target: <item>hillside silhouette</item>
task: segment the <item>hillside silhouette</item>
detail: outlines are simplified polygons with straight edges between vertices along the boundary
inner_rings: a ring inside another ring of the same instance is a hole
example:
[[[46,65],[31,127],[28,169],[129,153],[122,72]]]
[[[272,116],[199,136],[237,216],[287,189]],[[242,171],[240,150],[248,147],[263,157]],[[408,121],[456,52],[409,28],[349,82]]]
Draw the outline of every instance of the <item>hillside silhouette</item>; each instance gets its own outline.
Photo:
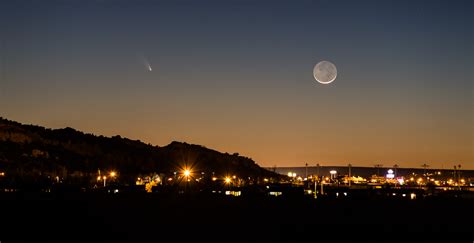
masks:
[[[276,174],[260,167],[252,159],[235,154],[222,153],[199,145],[194,145],[175,141],[166,146],[162,147],[146,144],[138,140],[132,140],[119,136],[107,137],[84,133],[69,127],[62,129],[50,129],[34,125],[26,125],[0,117],[0,170],[5,171],[11,175],[22,176],[49,176],[72,177],[77,176],[82,177],[95,175],[99,169],[104,171],[115,170],[119,172],[122,178],[134,178],[138,175],[146,173],[159,173],[168,174],[180,171],[185,167],[192,168],[193,172],[220,175],[233,175],[257,178],[270,177],[276,177]]]

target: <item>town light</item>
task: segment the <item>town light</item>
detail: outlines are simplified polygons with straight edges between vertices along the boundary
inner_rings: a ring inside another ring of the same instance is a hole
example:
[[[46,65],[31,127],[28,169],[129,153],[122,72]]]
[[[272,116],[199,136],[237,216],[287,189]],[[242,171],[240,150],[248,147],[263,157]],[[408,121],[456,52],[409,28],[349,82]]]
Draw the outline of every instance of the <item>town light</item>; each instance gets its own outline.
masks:
[[[337,171],[336,170],[332,170],[331,169],[330,174],[333,175],[337,174]]]
[[[228,184],[231,182],[231,178],[230,177],[226,177],[225,179],[225,183]]]
[[[394,176],[394,171],[391,169],[390,168],[387,172],[386,178],[389,179],[394,179],[395,175]]]
[[[189,177],[191,174],[190,170],[186,169],[185,169],[183,173],[185,177]]]
[[[115,177],[116,176],[116,172],[115,171],[111,171],[110,174],[111,177]]]

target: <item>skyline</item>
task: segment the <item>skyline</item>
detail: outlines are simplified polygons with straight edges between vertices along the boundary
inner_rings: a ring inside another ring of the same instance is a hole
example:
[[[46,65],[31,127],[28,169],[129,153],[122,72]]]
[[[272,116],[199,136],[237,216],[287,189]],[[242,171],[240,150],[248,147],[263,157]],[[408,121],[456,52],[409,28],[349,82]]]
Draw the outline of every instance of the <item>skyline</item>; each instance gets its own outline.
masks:
[[[473,59],[473,3],[469,1],[358,1],[302,1],[297,3],[258,1],[230,1],[225,4],[214,0],[195,3],[187,1],[125,1],[3,1],[0,5],[1,76],[0,93],[1,116],[11,120],[54,128],[71,127],[89,133],[109,136],[118,135],[161,146],[174,140],[201,145],[224,152],[237,153],[252,158],[263,167],[302,166],[306,164],[371,166],[375,163],[419,168],[424,162],[434,168],[449,168],[460,163],[464,169],[474,169]],[[338,77],[333,83],[323,86],[313,79],[312,68],[324,59],[337,65]]]

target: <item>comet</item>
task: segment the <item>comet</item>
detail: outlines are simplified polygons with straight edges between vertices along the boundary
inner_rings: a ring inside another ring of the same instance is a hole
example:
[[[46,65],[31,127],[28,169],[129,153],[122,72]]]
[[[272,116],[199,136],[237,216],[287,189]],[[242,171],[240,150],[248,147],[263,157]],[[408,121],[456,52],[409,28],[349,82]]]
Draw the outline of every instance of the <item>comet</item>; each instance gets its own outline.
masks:
[[[139,59],[141,59],[141,61],[144,65],[147,70],[151,72],[153,70],[151,64],[147,58],[146,59],[145,55],[141,54],[139,54]]]
[[[150,62],[144,57],[143,61],[144,60],[145,67],[146,66],[149,71],[152,71],[152,68]]]

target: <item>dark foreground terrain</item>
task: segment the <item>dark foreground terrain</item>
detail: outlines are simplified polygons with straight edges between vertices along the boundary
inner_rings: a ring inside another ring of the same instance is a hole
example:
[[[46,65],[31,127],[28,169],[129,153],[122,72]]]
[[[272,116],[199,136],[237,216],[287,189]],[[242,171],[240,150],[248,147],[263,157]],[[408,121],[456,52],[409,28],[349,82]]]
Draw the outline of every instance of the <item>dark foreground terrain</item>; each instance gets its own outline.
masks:
[[[400,242],[413,241],[416,237],[428,242],[472,242],[474,238],[474,201],[470,199],[440,198],[409,200],[383,199],[321,199],[316,201],[309,198],[288,198],[248,197],[236,198],[205,196],[168,196],[149,194],[104,194],[84,193],[70,194],[4,193],[0,195],[1,214],[0,239],[2,243],[15,239],[26,239],[34,241],[41,239],[53,239],[57,240],[76,239],[87,241],[119,241],[140,242],[144,239],[152,239],[156,242],[252,242],[309,242],[343,240],[367,240]]]

